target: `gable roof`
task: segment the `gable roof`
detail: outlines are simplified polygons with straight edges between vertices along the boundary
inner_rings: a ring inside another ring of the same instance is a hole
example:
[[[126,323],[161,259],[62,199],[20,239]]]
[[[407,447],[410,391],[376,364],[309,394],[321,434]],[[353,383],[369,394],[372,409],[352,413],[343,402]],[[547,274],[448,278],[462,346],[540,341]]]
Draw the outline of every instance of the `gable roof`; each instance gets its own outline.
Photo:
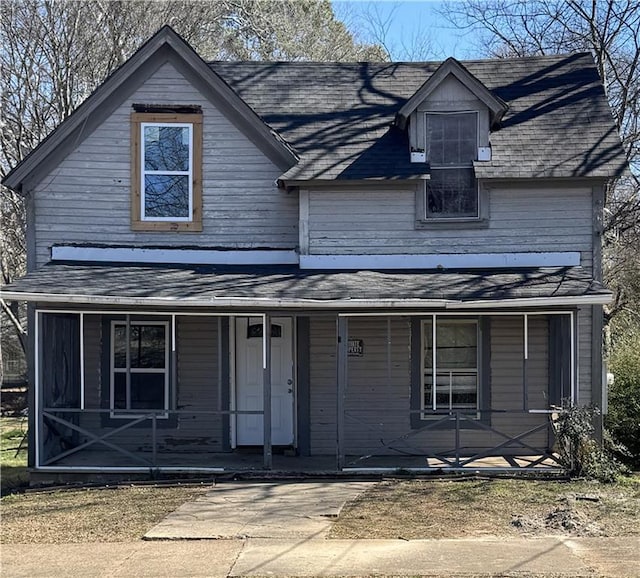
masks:
[[[188,76],[209,99],[213,101],[223,114],[283,171],[297,161],[297,157],[281,136],[264,122],[254,110],[228,86],[171,27],[165,26],[138,49],[135,54],[116,70],[62,123],[4,178],[3,184],[15,190],[20,190],[24,180],[33,175],[43,175],[52,168],[73,148],[96,128],[120,103],[149,77],[163,63],[169,61]]]
[[[215,62],[210,65],[248,104],[294,148],[301,160],[280,177],[291,184],[309,180],[412,179],[430,171],[424,163],[410,163],[408,137],[394,123],[396,116],[440,66],[439,62],[393,63]],[[487,178],[594,177],[604,179],[620,175],[626,166],[626,159],[596,67],[589,53],[523,58],[464,61],[464,68],[509,107],[498,128],[491,133],[492,160],[475,169],[478,176]]]
[[[224,62],[205,64],[187,43],[166,25],[103,83],[80,107],[5,177],[3,183],[18,191],[25,180],[46,174],[164,62],[171,61],[282,170],[281,180],[293,185],[307,181],[417,179],[430,173],[427,163],[410,163],[407,132],[396,123],[443,78],[452,73],[496,111],[496,120],[508,104],[499,126],[491,133],[492,161],[476,163],[476,175],[481,178],[593,177],[605,179],[620,175],[626,167],[626,159],[595,64],[589,53],[512,59],[403,63]]]
[[[458,61],[450,56],[437,69],[402,107],[397,113],[396,122],[400,128],[404,128],[409,117],[417,108],[448,76],[452,75],[491,110],[491,126],[498,123],[508,108],[508,105],[503,100],[496,96]]]

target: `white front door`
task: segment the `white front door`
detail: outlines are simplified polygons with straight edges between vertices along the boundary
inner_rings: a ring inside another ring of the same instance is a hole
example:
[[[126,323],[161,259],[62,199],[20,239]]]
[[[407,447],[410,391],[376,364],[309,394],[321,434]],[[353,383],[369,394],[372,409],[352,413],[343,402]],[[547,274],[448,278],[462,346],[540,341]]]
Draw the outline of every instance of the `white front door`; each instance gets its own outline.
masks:
[[[272,318],[271,357],[271,403],[272,445],[292,445],[294,441],[294,401],[293,334],[291,318]],[[237,410],[263,410],[263,359],[262,318],[245,318],[236,318],[235,333],[236,353],[235,357],[236,367],[235,394]],[[263,417],[257,414],[245,415],[239,414],[236,419],[236,445],[262,445],[264,440]]]

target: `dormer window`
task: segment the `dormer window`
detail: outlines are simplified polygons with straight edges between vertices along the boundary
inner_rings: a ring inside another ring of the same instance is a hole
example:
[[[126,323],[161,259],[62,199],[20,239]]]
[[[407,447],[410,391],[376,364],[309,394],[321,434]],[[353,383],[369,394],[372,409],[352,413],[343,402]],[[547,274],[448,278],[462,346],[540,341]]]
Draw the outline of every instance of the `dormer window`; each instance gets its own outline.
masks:
[[[426,151],[431,170],[430,179],[425,183],[425,220],[448,219],[479,219],[479,197],[478,186],[472,163],[476,159],[478,147],[478,112],[433,113],[429,111],[426,115]]]

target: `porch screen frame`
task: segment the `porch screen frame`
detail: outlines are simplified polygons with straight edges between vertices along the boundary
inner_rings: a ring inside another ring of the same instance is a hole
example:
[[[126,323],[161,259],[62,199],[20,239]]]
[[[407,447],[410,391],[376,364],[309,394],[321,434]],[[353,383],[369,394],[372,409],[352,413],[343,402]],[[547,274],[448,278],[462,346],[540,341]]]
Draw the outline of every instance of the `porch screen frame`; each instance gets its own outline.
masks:
[[[36,303],[32,311],[33,319],[33,338],[29,341],[32,345],[34,375],[33,400],[33,421],[35,425],[33,433],[34,462],[33,469],[37,471],[47,471],[54,472],[65,471],[69,469],[48,465],[42,465],[43,418],[44,403],[42,385],[42,373],[41,352],[43,348],[42,339],[42,317],[46,314],[52,314],[97,315],[102,317],[102,323],[108,323],[116,317],[120,320],[128,315],[138,318],[146,318],[161,317],[165,320],[171,319],[172,330],[171,334],[174,339],[171,353],[175,365],[175,341],[176,317],[203,317],[232,318],[237,316],[262,318],[264,325],[267,321],[267,314],[241,310],[233,312],[225,311],[214,312],[204,311],[184,311],[176,310],[162,311],[140,310],[136,311],[92,308],[78,309],[50,308]],[[114,468],[110,467],[94,467],[72,466],[75,471],[129,471],[134,472],[147,471],[148,468],[123,466]],[[179,471],[220,471],[220,468],[180,467]],[[174,426],[176,416],[172,416],[167,420],[160,422],[167,426]],[[84,343],[84,322],[81,326],[80,344]],[[112,425],[109,417],[104,417],[103,427]],[[267,333],[264,331],[263,344],[263,353],[266,349]],[[104,354],[101,354],[102,360],[101,366],[104,373]],[[269,450],[265,449],[265,464],[268,460],[266,454]],[[108,368],[110,360],[106,360]],[[263,356],[263,366],[266,363]],[[173,468],[158,468],[169,470]]]

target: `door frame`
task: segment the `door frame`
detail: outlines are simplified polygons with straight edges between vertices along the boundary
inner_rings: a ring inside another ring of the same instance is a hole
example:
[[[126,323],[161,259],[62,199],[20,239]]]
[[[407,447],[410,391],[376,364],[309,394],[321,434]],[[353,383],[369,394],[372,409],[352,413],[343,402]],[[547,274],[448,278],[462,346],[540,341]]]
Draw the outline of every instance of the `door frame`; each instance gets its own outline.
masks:
[[[269,314],[272,322],[279,318],[287,318],[291,320],[291,343],[293,388],[292,411],[292,418],[293,440],[292,447],[297,449],[298,445],[298,396],[297,337],[297,317],[293,314]],[[228,340],[229,346],[229,409],[233,412],[237,407],[236,398],[237,388],[236,365],[237,357],[236,346],[236,318],[261,318],[264,325],[265,314],[257,313],[253,315],[245,315],[229,316],[229,323]],[[229,421],[229,440],[231,449],[237,449],[237,414],[231,413]],[[267,332],[263,332],[263,339],[271,336],[265,336]]]

